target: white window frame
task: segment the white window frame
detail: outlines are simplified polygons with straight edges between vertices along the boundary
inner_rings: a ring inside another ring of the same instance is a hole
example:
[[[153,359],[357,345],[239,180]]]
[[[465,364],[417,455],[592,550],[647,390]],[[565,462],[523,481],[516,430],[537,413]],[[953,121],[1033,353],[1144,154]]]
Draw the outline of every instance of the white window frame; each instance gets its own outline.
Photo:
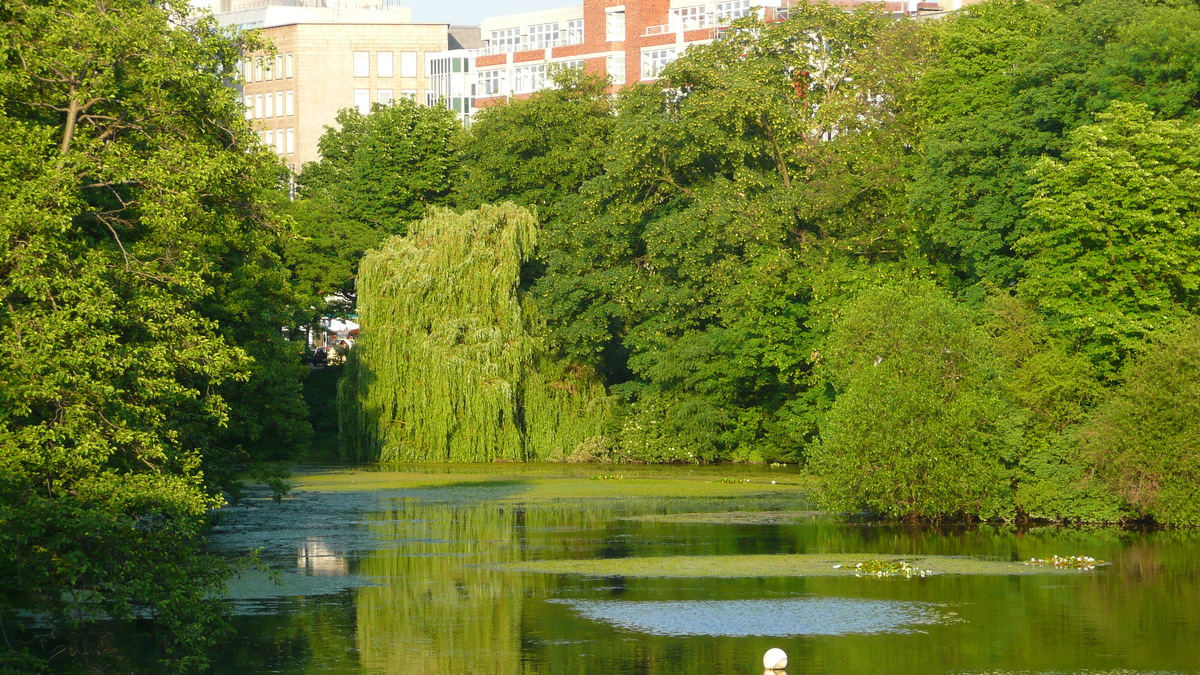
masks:
[[[264,95],[264,111],[263,118],[270,118],[274,117],[274,96],[269,92]]]
[[[527,49],[542,49],[551,48],[557,46],[560,37],[559,22],[542,23],[528,26],[527,41]]]
[[[294,77],[294,67],[293,54],[288,52],[285,56],[285,76],[290,79]]]
[[[395,97],[393,89],[379,89],[377,92],[376,101],[380,104],[385,105],[391,105]]]
[[[293,127],[288,127],[286,130],[286,154],[295,154],[295,132]]]
[[[564,38],[561,44],[568,45],[578,45],[584,42],[585,35],[584,30],[585,26],[584,19],[575,19],[566,21],[566,29]]]
[[[655,80],[659,78],[665,67],[678,58],[678,49],[674,46],[668,47],[659,47],[644,49],[641,54],[641,80]]]
[[[626,19],[624,7],[612,8],[607,9],[605,15],[606,41],[624,41],[626,38]]]
[[[503,68],[497,68],[493,69],[477,70],[477,86],[475,94],[478,97],[487,97],[498,96],[506,94],[507,71]]]
[[[245,119],[250,120],[254,119],[254,97],[251,95],[245,95],[244,99],[245,109]]]
[[[371,104],[370,89],[355,89],[353,92],[354,102],[353,106],[361,114],[366,115],[370,113]]]
[[[285,74],[284,71],[284,59],[283,55],[276,55],[273,71],[273,75],[274,79],[283,79]]]
[[[280,91],[275,93],[275,105],[276,117],[282,117],[285,115],[284,104],[284,93]]]
[[[390,78],[394,76],[394,63],[393,52],[388,51],[377,52],[377,76],[381,78]]]
[[[404,89],[400,90],[400,96],[416,101],[418,93],[416,89]]]
[[[708,27],[706,5],[693,5],[670,10],[669,23],[670,28],[673,32],[695,30]]]
[[[263,94],[255,94],[255,102],[254,119],[263,119]]]
[[[514,68],[513,94],[522,94],[531,93],[546,87],[545,64],[534,64],[530,65],[518,66]]]
[[[295,99],[293,90],[287,90],[285,93],[285,112],[286,116],[293,116],[295,113]]]
[[[518,51],[521,45],[521,35],[520,28],[516,27],[491,31],[491,35],[488,41],[488,50],[492,53],[498,53]]]
[[[611,54],[606,57],[606,67],[607,73],[613,85],[622,85],[626,83],[626,55],[623,51],[619,53]]]
[[[369,52],[365,51],[355,51],[353,54],[353,77],[358,78],[370,77],[370,65]]]
[[[418,75],[418,54],[414,51],[401,51],[400,76],[406,78],[416,78]]]
[[[749,15],[750,11],[750,0],[727,0],[715,3],[715,13],[719,22],[726,24],[735,20]]]

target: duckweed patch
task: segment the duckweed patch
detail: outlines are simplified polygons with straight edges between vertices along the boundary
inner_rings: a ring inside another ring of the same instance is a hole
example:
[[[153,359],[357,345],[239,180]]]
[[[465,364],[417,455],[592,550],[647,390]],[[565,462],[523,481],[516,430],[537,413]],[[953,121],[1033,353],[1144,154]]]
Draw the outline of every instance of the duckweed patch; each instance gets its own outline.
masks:
[[[836,554],[723,555],[719,556],[678,556],[602,559],[529,561],[497,566],[502,569],[551,574],[570,574],[590,576],[706,578],[785,577],[829,577],[862,575],[854,569],[862,560],[862,554]],[[1023,563],[954,556],[916,556],[878,555],[876,562],[901,562],[936,575],[1019,575],[1072,573],[1077,570],[1030,566]]]
[[[690,524],[764,525],[779,525],[792,524],[827,516],[826,512],[818,511],[730,511],[726,512],[683,513],[667,514],[649,514],[629,517],[624,519],[645,522]]]
[[[730,471],[730,467],[659,467],[627,466],[618,474],[596,475],[594,467],[557,464],[476,464],[472,465],[405,465],[299,472],[292,477],[294,489],[298,491],[325,492],[404,490],[474,486],[485,488],[493,484],[510,486],[503,499],[523,502],[549,500],[656,498],[775,498],[803,500],[810,491],[811,480],[799,472],[782,477],[779,471],[768,471],[761,467],[738,468],[746,477],[732,483],[714,482],[714,478]]]

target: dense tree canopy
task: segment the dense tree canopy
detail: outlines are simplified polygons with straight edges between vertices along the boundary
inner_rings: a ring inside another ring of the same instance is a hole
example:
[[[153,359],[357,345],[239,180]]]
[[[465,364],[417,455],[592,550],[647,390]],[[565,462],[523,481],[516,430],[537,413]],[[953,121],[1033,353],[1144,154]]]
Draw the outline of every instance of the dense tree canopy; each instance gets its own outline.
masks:
[[[165,659],[180,667],[195,667],[219,609],[213,597],[226,568],[201,550],[199,536],[208,510],[220,502],[206,476],[220,475],[266,439],[299,440],[306,432],[295,361],[279,333],[291,320],[292,295],[278,253],[282,231],[259,195],[277,184],[279,173],[274,159],[258,147],[227,84],[240,49],[258,47],[252,41],[240,43],[208,21],[187,17],[186,3],[76,0],[48,3],[20,0],[0,6],[0,293],[5,298],[0,320],[8,348],[0,366],[0,588],[6,629],[17,615],[46,617],[68,646],[73,662],[54,661],[52,669],[103,667],[104,653],[94,651],[94,619],[103,616],[125,621],[148,614],[158,619]],[[47,665],[25,651],[36,629],[7,634],[23,670]]]

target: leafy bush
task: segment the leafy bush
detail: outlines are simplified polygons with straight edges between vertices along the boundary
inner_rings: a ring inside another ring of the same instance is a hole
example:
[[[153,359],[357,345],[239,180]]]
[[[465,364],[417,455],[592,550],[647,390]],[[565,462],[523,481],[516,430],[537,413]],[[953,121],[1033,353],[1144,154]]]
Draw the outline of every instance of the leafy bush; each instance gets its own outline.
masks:
[[[1162,338],[1152,349],[1127,367],[1123,382],[1101,406],[1082,432],[1083,449],[1095,464],[1098,474],[1142,514],[1168,524],[1200,524],[1200,319],[1192,318]]]
[[[1005,518],[1013,516],[1010,488],[1011,469],[1020,445],[1013,407],[1003,395],[996,378],[999,364],[974,313],[954,301],[945,291],[928,281],[902,281],[867,290],[851,303],[832,329],[824,365],[838,393],[821,429],[821,441],[810,457],[814,472],[825,479],[824,504],[838,510],[864,510],[891,517],[934,520],[958,517],[975,518]]]

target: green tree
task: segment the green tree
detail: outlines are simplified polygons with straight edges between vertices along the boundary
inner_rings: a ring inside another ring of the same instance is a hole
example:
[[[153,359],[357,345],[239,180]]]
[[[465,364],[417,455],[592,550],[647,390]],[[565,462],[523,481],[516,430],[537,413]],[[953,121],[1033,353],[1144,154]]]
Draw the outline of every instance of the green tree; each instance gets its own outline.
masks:
[[[534,288],[551,329],[552,346],[567,358],[596,367],[624,400],[624,442],[638,456],[659,461],[794,458],[813,429],[802,395],[807,383],[812,343],[805,326],[811,272],[805,264],[824,255],[893,258],[900,248],[894,218],[901,210],[902,113],[915,67],[920,61],[919,27],[869,10],[849,14],[827,5],[802,5],[784,22],[768,26],[747,18],[722,40],[689,50],[667,68],[658,84],[636,86],[623,93],[603,172],[558,210],[573,216],[548,223],[544,254],[547,269]]]
[[[831,335],[822,361],[838,394],[821,427],[821,440],[810,456],[811,469],[825,481],[819,498],[830,508],[845,511],[866,511],[887,517],[924,520],[1012,518],[1011,472],[1020,452],[1019,415],[1001,390],[1002,367],[976,314],[929,281],[899,281],[868,290],[846,306]]]
[[[459,214],[439,209],[414,225],[410,236],[393,238],[364,258],[359,286],[362,332],[339,388],[342,439],[345,456],[368,461],[517,461],[545,459],[554,452],[570,454],[579,443],[598,435],[607,413],[607,396],[586,369],[567,370],[548,361],[544,345],[544,327],[522,282],[522,269],[537,244],[537,222],[530,212],[508,203]]]
[[[1158,335],[1154,345],[1127,366],[1122,383],[1101,406],[1082,432],[1083,445],[1100,476],[1141,514],[1164,524],[1200,525],[1200,323],[1200,319],[1193,318]]]
[[[163,659],[176,670],[202,667],[203,648],[214,640],[222,603],[215,599],[228,567],[201,548],[206,514],[220,502],[204,479],[242,457],[223,451],[256,417],[274,433],[294,422],[272,408],[296,392],[296,372],[290,370],[278,327],[288,324],[290,294],[277,252],[282,231],[260,197],[279,181],[277,161],[258,146],[227,83],[241,50],[261,48],[250,35],[235,39],[208,19],[191,18],[183,1],[16,0],[0,6],[0,128],[0,326],[9,347],[0,365],[0,614],[15,669],[103,669],[119,656],[102,634],[138,617],[152,616]],[[66,648],[66,657],[41,662],[32,646],[45,631]]]
[[[1023,277],[1026,253],[1015,250],[1015,243],[1032,228],[1026,206],[1033,193],[1032,167],[1044,156],[1059,158],[1070,130],[1088,124],[1114,100],[1142,101],[1163,117],[1184,117],[1194,114],[1198,103],[1193,72],[1200,57],[1200,44],[1191,28],[1200,22],[1200,11],[1193,5],[1158,6],[1154,3],[1094,0],[1078,3],[1056,3],[1021,0],[998,0],[977,5],[932,28],[937,54],[922,78],[921,101],[924,132],[916,148],[921,159],[912,169],[911,209],[919,218],[927,252],[954,265],[965,283],[984,281],[1004,288]]]
[[[1046,158],[1035,168],[1036,191],[1028,207],[1034,226],[1017,244],[1017,250],[1028,255],[1027,276],[1019,285],[1020,294],[1036,303],[1053,328],[1107,375],[1113,375],[1123,359],[1142,350],[1148,335],[1200,310],[1200,128],[1170,120],[1156,120],[1145,106],[1116,102],[1092,124],[1073,131],[1061,162]]]
[[[562,216],[569,217],[571,212],[560,213],[565,200],[586,181],[601,172],[615,118],[613,101],[606,91],[608,81],[601,76],[584,74],[581,69],[563,69],[551,74],[555,86],[535,93],[527,99],[519,99],[484,109],[477,114],[463,142],[461,176],[454,188],[454,202],[462,208],[478,208],[481,204],[508,201],[535,209],[543,222]]]
[[[1002,384],[1006,396],[1022,409],[1019,418],[1024,427],[1024,444],[1014,475],[1014,501],[1020,515],[1029,519],[1054,521],[1115,522],[1125,519],[1128,513],[1121,501],[1106,484],[1095,476],[1092,463],[1081,449],[1078,432],[1105,394],[1094,369],[1087,359],[1071,350],[1065,340],[1055,337],[1033,307],[1007,293],[993,290],[986,302],[987,326],[992,336],[991,344],[999,356],[1007,374]]]
[[[409,222],[421,218],[429,206],[444,203],[451,190],[457,166],[455,146],[462,127],[454,113],[441,106],[424,106],[407,97],[401,97],[388,105],[374,105],[367,116],[348,108],[337,113],[337,128],[328,128],[318,143],[322,159],[304,166],[298,180],[303,198],[319,200],[328,209],[345,218],[365,224],[378,231],[389,234],[403,234]]]

